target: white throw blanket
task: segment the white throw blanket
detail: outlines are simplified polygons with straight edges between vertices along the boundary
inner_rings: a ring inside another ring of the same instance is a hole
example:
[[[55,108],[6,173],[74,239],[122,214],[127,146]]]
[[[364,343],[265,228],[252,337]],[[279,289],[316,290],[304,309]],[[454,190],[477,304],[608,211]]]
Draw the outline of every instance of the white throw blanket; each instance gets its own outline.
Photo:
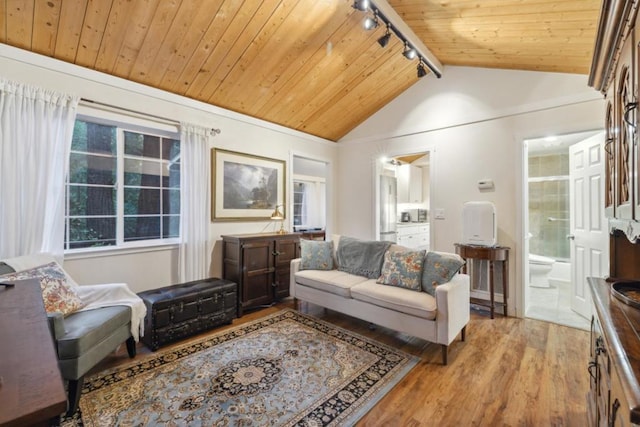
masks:
[[[144,320],[147,310],[145,305],[141,298],[131,291],[125,283],[112,283],[114,284],[81,285],[74,288],[78,294],[84,305],[79,311],[85,311],[93,309],[121,305],[125,305],[130,307],[132,312],[131,321],[131,333],[136,342],[144,335]]]

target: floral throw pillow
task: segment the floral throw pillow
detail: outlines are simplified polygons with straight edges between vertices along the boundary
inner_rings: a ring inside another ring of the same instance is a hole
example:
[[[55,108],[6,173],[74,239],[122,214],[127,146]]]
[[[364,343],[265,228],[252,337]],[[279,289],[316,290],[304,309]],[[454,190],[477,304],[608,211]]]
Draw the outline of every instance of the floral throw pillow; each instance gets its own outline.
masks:
[[[29,279],[39,279],[44,305],[47,313],[60,312],[65,316],[79,310],[83,305],[73,286],[68,284],[66,278],[66,274],[56,262],[52,262],[32,269],[0,276],[0,282],[6,282],[14,280]]]
[[[434,296],[435,296],[435,288],[439,285],[446,283],[461,269],[465,262],[458,254],[431,251],[426,254],[422,278],[422,290]]]
[[[417,291],[421,291],[421,280],[425,251],[386,251],[381,274],[375,283],[400,287]]]
[[[301,251],[301,259],[300,270],[333,270],[333,241],[320,241],[300,239]]]

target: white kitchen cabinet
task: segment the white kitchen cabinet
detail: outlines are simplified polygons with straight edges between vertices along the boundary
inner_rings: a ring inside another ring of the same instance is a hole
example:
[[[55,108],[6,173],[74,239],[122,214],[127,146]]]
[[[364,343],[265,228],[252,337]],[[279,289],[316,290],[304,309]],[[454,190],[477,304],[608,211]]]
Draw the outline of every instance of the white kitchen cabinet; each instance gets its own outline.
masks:
[[[422,203],[422,183],[423,179],[422,172],[422,168],[408,164],[400,166],[397,171],[397,203]]]
[[[398,225],[397,232],[397,244],[414,249],[421,249],[429,250],[430,241],[429,228],[429,223],[410,223],[406,224]]]

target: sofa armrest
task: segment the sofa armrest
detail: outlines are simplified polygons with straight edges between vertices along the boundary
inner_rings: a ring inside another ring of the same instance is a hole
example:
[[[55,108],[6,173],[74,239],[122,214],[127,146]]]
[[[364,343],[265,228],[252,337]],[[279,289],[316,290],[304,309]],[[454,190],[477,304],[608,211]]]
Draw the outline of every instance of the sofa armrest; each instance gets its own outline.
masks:
[[[61,338],[65,335],[64,317],[62,313],[58,312],[51,313],[47,314],[50,332],[55,341]]]
[[[438,342],[448,344],[452,342],[461,330],[470,320],[470,277],[466,274],[456,274],[450,281],[444,284],[437,286],[435,290],[436,295],[437,313]]]
[[[296,258],[296,259],[291,260],[290,269],[290,296],[294,298],[295,298],[296,294],[295,292],[296,288],[295,275],[300,269],[301,260],[300,258]]]

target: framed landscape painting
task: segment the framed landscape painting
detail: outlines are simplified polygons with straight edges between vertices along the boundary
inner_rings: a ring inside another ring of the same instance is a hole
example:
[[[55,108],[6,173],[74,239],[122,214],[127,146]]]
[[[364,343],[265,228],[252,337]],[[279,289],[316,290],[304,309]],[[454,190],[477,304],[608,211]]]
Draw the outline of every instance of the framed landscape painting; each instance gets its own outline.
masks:
[[[212,221],[244,221],[269,220],[276,206],[284,206],[286,161],[213,148],[212,153]]]

